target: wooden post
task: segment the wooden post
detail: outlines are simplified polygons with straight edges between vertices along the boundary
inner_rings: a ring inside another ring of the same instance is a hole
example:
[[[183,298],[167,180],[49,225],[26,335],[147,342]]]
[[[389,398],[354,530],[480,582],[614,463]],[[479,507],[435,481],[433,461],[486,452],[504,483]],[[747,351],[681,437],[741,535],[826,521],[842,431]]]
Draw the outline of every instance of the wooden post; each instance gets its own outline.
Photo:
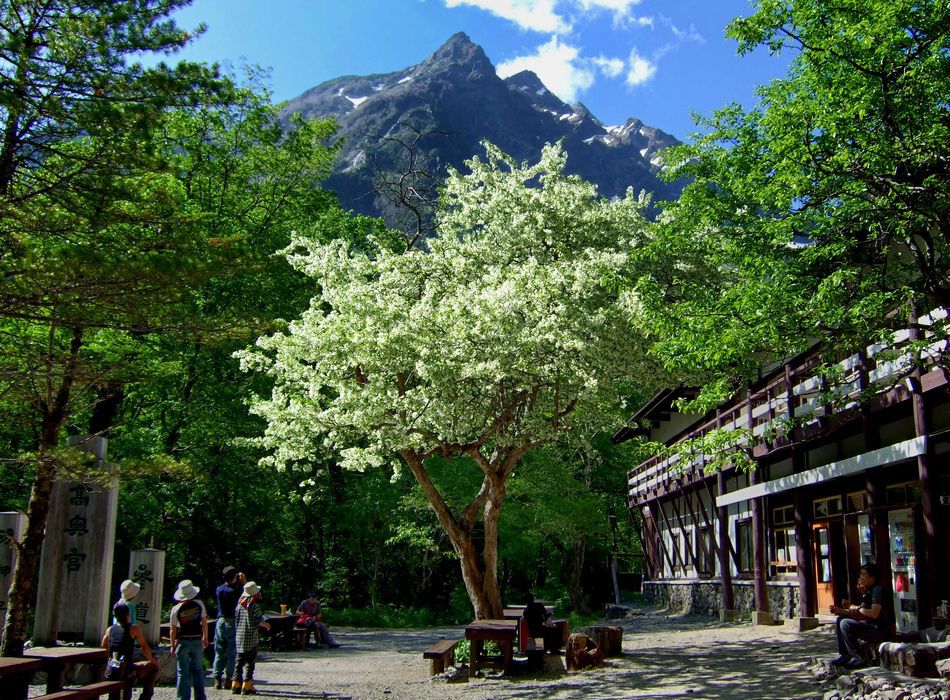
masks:
[[[937,551],[938,518],[940,513],[938,505],[937,480],[930,470],[930,456],[934,448],[928,439],[925,453],[917,455],[917,476],[920,481],[920,503],[924,534],[923,547],[917,547],[917,623],[921,629],[929,627],[932,615],[931,607],[937,603],[937,569],[944,569],[938,559],[942,553]],[[913,358],[914,368],[907,380],[914,416],[914,434],[925,439],[930,431],[926,403],[921,382],[923,376],[918,357]],[[916,309],[911,311],[910,318],[909,341],[913,342],[921,338]]]
[[[662,562],[658,560],[659,553],[657,550],[656,539],[658,536],[658,529],[656,525],[656,521],[649,504],[640,506],[642,526],[641,542],[645,559],[647,577],[651,579],[657,578],[662,569]]]
[[[800,489],[793,489],[794,522],[795,526],[797,571],[799,586],[800,617],[812,617],[817,614],[815,569],[812,561],[811,530],[807,510],[807,505],[809,501]],[[801,462],[801,449],[797,446],[792,450],[793,469],[796,473],[800,470]]]
[[[726,506],[718,506],[717,511],[718,534],[719,546],[718,550],[722,601],[721,618],[726,619],[734,613],[734,601],[732,584],[731,565],[728,554],[731,547],[730,543],[728,521],[728,512]],[[717,476],[718,495],[724,495],[726,491],[726,484],[725,475],[720,471]]]
[[[767,537],[765,529],[764,496],[752,499],[753,574],[754,580],[754,595],[756,610],[760,617],[769,616],[768,620],[760,620],[764,624],[771,624],[770,607],[768,596],[767,580],[768,576],[766,551],[767,547]],[[750,473],[750,484],[757,484],[761,482],[759,466]]]

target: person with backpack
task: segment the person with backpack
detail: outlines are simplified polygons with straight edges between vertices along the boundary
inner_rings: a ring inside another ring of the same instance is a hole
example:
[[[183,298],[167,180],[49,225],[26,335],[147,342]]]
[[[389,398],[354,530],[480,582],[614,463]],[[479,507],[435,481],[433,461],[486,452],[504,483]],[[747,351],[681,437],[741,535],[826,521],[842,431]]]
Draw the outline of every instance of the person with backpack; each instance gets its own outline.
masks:
[[[191,700],[193,688],[195,700],[206,700],[204,683],[203,654],[208,645],[208,628],[206,607],[196,597],[200,590],[189,580],[182,580],[173,597],[178,602],[172,609],[170,615],[170,631],[171,649],[176,659],[177,678],[176,683],[176,700]]]
[[[101,646],[109,651],[106,679],[127,681],[126,687],[122,694],[122,700],[131,700],[133,684],[141,683],[142,689],[139,700],[149,700],[153,696],[155,682],[159,667],[139,626],[131,622],[131,611],[126,603],[120,601],[113,608],[113,615],[116,622],[107,628],[101,641]],[[135,643],[137,642],[146,661],[134,662]],[[109,695],[110,700],[119,700],[119,692],[114,692]]]

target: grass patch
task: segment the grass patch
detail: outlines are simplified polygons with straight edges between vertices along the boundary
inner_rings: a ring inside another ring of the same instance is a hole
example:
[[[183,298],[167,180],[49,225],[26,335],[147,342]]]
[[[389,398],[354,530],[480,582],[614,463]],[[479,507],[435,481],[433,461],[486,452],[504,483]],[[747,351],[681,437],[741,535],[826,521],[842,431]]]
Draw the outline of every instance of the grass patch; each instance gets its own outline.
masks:
[[[444,617],[444,613],[440,615],[428,608],[416,608],[400,607],[389,605],[379,605],[371,608],[346,608],[324,611],[324,619],[330,624],[338,626],[378,628],[414,628],[440,626],[453,623]]]

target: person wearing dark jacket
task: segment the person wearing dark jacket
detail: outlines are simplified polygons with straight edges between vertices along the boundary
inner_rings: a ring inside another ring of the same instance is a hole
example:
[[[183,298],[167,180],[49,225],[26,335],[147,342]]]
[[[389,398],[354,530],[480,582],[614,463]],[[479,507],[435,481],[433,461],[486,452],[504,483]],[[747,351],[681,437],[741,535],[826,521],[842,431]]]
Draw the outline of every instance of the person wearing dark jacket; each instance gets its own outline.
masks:
[[[841,606],[830,606],[830,612],[838,616],[836,620],[836,634],[839,656],[830,662],[832,666],[841,666],[848,669],[855,669],[864,665],[864,661],[860,655],[858,645],[861,640],[877,645],[886,638],[887,624],[883,612],[884,595],[882,586],[878,582],[880,578],[880,571],[876,564],[868,563],[861,567],[857,588],[862,592],[862,600],[854,605],[848,600],[843,600]]]
[[[217,606],[217,617],[215,626],[213,671],[214,685],[215,689],[230,689],[237,656],[234,617],[237,604],[242,590],[238,582],[239,571],[234,566],[227,566],[222,570],[223,582],[215,591]]]

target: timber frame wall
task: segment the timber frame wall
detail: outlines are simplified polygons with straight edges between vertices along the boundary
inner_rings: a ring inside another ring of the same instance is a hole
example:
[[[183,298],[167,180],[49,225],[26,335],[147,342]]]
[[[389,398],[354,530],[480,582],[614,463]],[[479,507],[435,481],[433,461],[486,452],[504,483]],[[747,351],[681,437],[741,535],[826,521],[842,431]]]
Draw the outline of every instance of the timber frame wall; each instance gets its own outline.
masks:
[[[914,330],[894,333],[891,346],[875,345],[840,360],[832,382],[815,374],[822,359],[816,348],[770,370],[755,386],[706,416],[689,418],[672,410],[673,392],[660,392],[613,436],[616,443],[649,432],[650,438],[670,445],[723,428],[740,430],[746,435],[738,445],[754,458],[755,471],[740,474],[731,466],[715,475],[704,472],[708,459],[704,454],[689,460],[660,455],[638,465],[628,473],[628,507],[639,514],[646,565],[645,585],[681,586],[688,583],[717,589],[718,609],[752,608],[767,612],[775,606],[775,588],[797,587],[795,601],[774,612],[780,616],[814,616],[830,591],[833,600],[855,595],[852,586],[863,560],[877,560],[885,586],[893,581],[887,513],[896,507],[912,508],[916,531],[917,625],[926,626],[937,603],[950,597],[947,556],[950,546],[950,408],[946,371],[941,368],[946,341],[936,341],[923,351],[916,367],[900,348],[921,336]],[[856,524],[871,537],[858,557],[853,543]],[[918,320],[924,326],[947,315],[940,309]],[[745,592],[752,590],[737,606],[736,588]],[[837,551],[836,560],[824,560],[828,551]]]

